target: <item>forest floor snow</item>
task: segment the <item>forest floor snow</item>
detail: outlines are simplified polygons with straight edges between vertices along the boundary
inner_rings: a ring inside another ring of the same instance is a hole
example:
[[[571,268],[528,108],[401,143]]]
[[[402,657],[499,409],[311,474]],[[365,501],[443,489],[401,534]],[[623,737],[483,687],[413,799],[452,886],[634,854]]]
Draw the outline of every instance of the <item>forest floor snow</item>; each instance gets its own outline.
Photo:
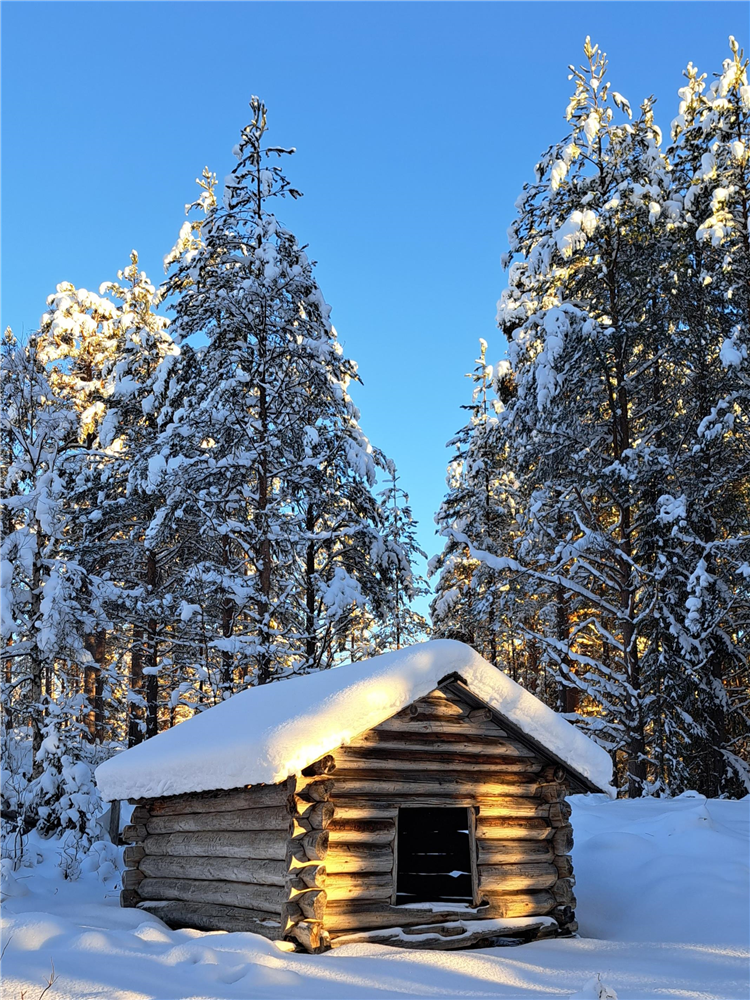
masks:
[[[8,1000],[38,1000],[54,969],[55,980],[45,1000],[142,1000],[146,998],[232,998],[356,1000],[397,997],[598,998],[616,996],[621,1000],[713,1000],[739,1000],[750,995],[749,955],[750,923],[750,797],[737,801],[710,800],[688,793],[675,799],[611,800],[602,795],[572,797],[580,936],[519,946],[448,952],[405,950],[375,945],[348,945],[319,956],[292,953],[253,934],[170,930],[157,919],[138,910],[118,908],[117,876],[104,850],[75,882],[62,879],[54,842],[36,841],[34,868],[22,868],[4,884],[2,996]]]

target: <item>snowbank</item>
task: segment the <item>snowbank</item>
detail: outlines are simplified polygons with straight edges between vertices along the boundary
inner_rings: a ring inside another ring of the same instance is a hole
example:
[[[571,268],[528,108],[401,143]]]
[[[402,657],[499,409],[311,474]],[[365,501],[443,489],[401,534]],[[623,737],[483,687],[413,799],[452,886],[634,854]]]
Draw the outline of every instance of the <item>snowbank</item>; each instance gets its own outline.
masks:
[[[572,796],[580,938],[543,941],[529,945],[446,953],[395,949],[373,944],[350,944],[322,956],[289,953],[285,948],[249,933],[171,931],[156,918],[135,909],[119,909],[117,886],[108,875],[108,856],[84,864],[84,875],[76,882],[64,882],[55,864],[58,844],[34,840],[32,854],[42,862],[14,873],[14,883],[24,888],[3,902],[3,996],[38,998],[53,968],[59,977],[48,996],[56,1000],[176,1000],[262,998],[266,1000],[359,1000],[461,996],[536,1000],[597,998],[602,983],[621,1000],[733,1000],[750,995],[748,952],[750,801],[718,801],[686,796],[673,800],[611,801],[603,795]]]
[[[434,640],[353,664],[250,689],[99,765],[95,778],[104,799],[146,798],[280,781],[385,720],[434,689],[447,674],[458,673],[473,693],[602,790],[611,794],[612,765],[610,755],[465,644],[452,640]]]

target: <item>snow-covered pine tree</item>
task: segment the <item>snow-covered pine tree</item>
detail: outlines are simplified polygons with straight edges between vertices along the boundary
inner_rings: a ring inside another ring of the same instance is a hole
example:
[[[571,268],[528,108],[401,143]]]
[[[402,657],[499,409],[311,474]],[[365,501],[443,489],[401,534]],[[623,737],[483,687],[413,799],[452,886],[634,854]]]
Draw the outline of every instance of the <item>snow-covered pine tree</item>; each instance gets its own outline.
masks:
[[[378,633],[378,645],[382,650],[395,649],[419,641],[426,634],[428,626],[425,618],[411,607],[413,600],[430,592],[425,580],[414,572],[413,565],[417,558],[427,559],[426,554],[419,545],[416,536],[417,524],[412,514],[408,495],[399,484],[400,480],[394,463],[390,460],[386,465],[389,476],[386,487],[380,491],[380,500],[383,513],[383,527],[384,545],[380,561],[383,567],[382,573],[385,579],[388,604],[387,616]]]
[[[155,289],[139,266],[137,253],[132,251],[130,265],[118,274],[119,282],[103,283],[99,293],[110,295],[118,304],[115,325],[116,347],[103,368],[107,384],[107,412],[99,427],[100,448],[79,477],[75,498],[82,515],[82,545],[90,562],[105,564],[115,585],[112,592],[112,616],[116,621],[116,634],[111,638],[122,656],[127,656],[129,669],[126,700],[128,742],[130,746],[158,732],[159,676],[165,635],[174,617],[170,589],[174,547],[155,549],[147,546],[145,533],[160,508],[160,496],[149,472],[158,430],[158,415],[177,350],[166,329],[169,322],[155,312],[157,297]]]
[[[734,38],[730,39],[731,54],[711,85],[689,64],[678,114],[673,123],[669,156],[685,206],[675,270],[679,277],[679,294],[670,297],[672,322],[681,329],[687,358],[682,423],[686,429],[686,445],[680,452],[674,491],[663,498],[663,518],[671,524],[672,554],[669,564],[670,632],[678,637],[691,687],[680,703],[693,733],[690,741],[665,741],[672,772],[687,770],[689,779],[711,796],[750,787],[747,762],[749,724],[743,692],[748,687],[746,630],[750,621],[746,582],[750,572],[750,240],[750,93],[746,61]]]
[[[488,563],[528,577],[555,608],[554,622],[547,621],[535,639],[558,665],[563,683],[576,686],[588,699],[598,737],[623,754],[631,794],[639,794],[646,781],[647,693],[644,689],[641,662],[646,640],[644,626],[653,607],[654,505],[669,479],[668,423],[676,401],[665,389],[671,373],[662,358],[673,355],[672,332],[660,310],[664,268],[680,206],[671,196],[671,183],[650,101],[643,103],[640,116],[632,121],[629,104],[605,82],[606,58],[587,40],[584,67],[570,70],[576,89],[567,111],[572,132],[546,153],[537,167],[537,182],[526,186],[517,204],[519,214],[510,231],[511,258],[517,258],[499,306],[498,321],[507,336],[518,396],[504,415],[517,473],[527,502],[515,560]]]
[[[102,610],[102,582],[85,571],[71,547],[72,527],[65,489],[65,464],[76,460],[80,422],[71,402],[56,395],[40,359],[35,336],[23,347],[7,330],[1,347],[0,374],[4,530],[2,545],[2,620],[4,675],[3,700],[10,710],[10,722],[17,731],[28,725],[31,748],[31,780],[19,799],[21,827],[37,826],[44,835],[68,828],[88,837],[96,808],[95,796],[83,789],[86,765],[76,768],[81,746],[81,712],[86,701],[80,680],[92,661],[86,639],[109,624]],[[72,791],[85,794],[74,817],[69,797]],[[50,755],[55,755],[61,767],[50,766]]]
[[[99,429],[106,415],[111,386],[108,374],[117,346],[117,306],[107,298],[82,288],[78,289],[68,282],[62,282],[47,300],[49,310],[42,318],[37,338],[38,358],[45,367],[50,384],[60,399],[68,401],[78,417],[76,461],[66,463],[65,472],[71,477],[65,485],[65,494],[69,499],[76,490],[75,512],[69,521],[71,531],[78,531],[84,521],[83,498],[75,483],[81,470],[87,462],[84,452],[95,453],[99,447]],[[89,706],[85,716],[91,738],[101,742],[105,737],[105,705],[114,690],[114,657],[108,654],[106,630],[101,628],[87,636],[86,644],[92,656],[84,676],[84,687]],[[106,572],[106,560],[94,564],[83,558],[86,571],[96,577]],[[96,509],[97,495],[92,495],[85,501],[91,510]],[[81,540],[70,538],[71,547],[77,548]]]
[[[162,492],[166,501],[153,535],[169,524],[193,539],[193,550],[184,575],[182,603],[188,620],[202,622],[207,671],[217,676],[221,697],[230,694],[237,684],[266,683],[282,670],[325,664],[340,626],[358,605],[373,600],[380,585],[370,555],[379,535],[377,502],[372,494],[379,457],[361,433],[347,388],[357,369],[344,357],[306,253],[268,208],[274,198],[297,195],[275,160],[291,151],[266,145],[266,109],[256,97],[251,103],[253,116],[234,151],[238,162],[226,181],[223,204],[217,205],[204,175],[203,194],[195,206],[207,212],[202,223],[184,226],[177,247],[167,259],[171,271],[166,285],[176,313],[171,330],[183,353],[173,370],[171,397],[164,412],[158,447]],[[202,337],[208,341],[191,349],[190,340]]]
[[[495,485],[497,470],[497,458],[492,441],[494,419],[490,417],[493,372],[486,359],[487,343],[480,339],[480,355],[469,378],[474,382],[471,403],[463,407],[470,412],[470,419],[447,444],[457,450],[448,468],[447,481],[449,491],[436,517],[439,532],[447,539],[442,552],[430,561],[429,572],[439,574],[431,609],[433,630],[436,634],[464,638],[498,666],[498,655],[496,627],[498,619],[493,607],[498,581],[496,573],[471,555],[469,545],[474,544],[483,551],[493,552],[497,537]]]

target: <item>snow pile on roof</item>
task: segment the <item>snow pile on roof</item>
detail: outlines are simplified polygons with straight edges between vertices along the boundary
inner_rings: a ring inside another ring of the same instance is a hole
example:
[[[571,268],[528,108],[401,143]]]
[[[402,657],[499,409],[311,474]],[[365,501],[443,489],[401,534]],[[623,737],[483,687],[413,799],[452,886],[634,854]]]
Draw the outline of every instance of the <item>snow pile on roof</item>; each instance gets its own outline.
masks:
[[[475,695],[603,791],[611,791],[612,762],[607,753],[467,645],[453,640],[433,640],[357,663],[245,690],[224,702],[108,760],[97,768],[96,781],[104,799],[148,798],[250,785],[277,783],[382,722],[431,691],[448,675],[457,672]]]

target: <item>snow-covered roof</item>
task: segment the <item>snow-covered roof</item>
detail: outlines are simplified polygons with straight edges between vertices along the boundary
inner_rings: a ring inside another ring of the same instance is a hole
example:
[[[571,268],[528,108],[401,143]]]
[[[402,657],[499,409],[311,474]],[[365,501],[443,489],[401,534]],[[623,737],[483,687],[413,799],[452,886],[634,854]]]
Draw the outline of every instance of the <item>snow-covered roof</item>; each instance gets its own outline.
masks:
[[[276,784],[382,722],[436,688],[447,675],[458,674],[473,694],[599,790],[611,792],[612,761],[604,750],[468,646],[455,640],[434,640],[352,664],[248,689],[103,763],[96,770],[96,782],[104,799],[149,798],[259,784]]]

